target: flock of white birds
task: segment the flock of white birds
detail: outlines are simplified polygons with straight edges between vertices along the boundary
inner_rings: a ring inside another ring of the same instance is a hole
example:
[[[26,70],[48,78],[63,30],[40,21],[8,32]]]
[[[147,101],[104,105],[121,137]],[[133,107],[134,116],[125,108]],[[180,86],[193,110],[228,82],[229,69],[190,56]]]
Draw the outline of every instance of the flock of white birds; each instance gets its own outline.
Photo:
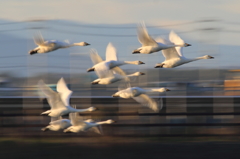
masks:
[[[117,52],[115,47],[110,42],[106,49],[106,60],[104,61],[98,54],[96,50],[91,49],[90,56],[94,65],[86,71],[95,71],[99,79],[94,80],[91,84],[98,84],[107,85],[118,81],[122,81],[119,85],[119,91],[113,94],[112,97],[132,98],[144,106],[148,107],[158,113],[162,108],[162,104],[158,105],[156,101],[147,95],[148,92],[165,92],[170,90],[166,88],[150,89],[143,89],[139,87],[131,87],[130,82],[131,77],[135,77],[143,75],[145,74],[141,72],[138,72],[128,75],[118,66],[129,64],[136,65],[145,64],[141,61],[119,61],[117,57]],[[42,128],[42,131],[50,130],[55,131],[63,130],[63,132],[74,132],[74,133],[92,130],[97,133],[102,133],[100,125],[113,123],[114,121],[110,119],[106,121],[95,121],[91,119],[85,120],[78,114],[80,112],[93,111],[97,109],[94,107],[90,107],[86,109],[76,109],[76,107],[71,107],[69,102],[72,91],[69,90],[63,78],[58,81],[56,88],[57,92],[54,91],[41,80],[38,82],[39,89],[46,98],[51,109],[42,113],[42,115],[47,115],[51,117],[51,121],[48,126]],[[192,46],[189,44],[184,42],[175,32],[171,31],[169,35],[169,39],[159,38],[155,40],[148,34],[145,24],[141,23],[138,27],[138,39],[142,46],[131,53],[136,54],[136,53],[145,54],[150,54],[155,52],[162,51],[165,61],[156,65],[155,68],[173,68],[183,64],[202,59],[212,59],[212,56],[208,55],[191,59],[184,57],[182,51],[183,47]],[[34,41],[37,47],[29,52],[30,55],[40,53],[47,53],[62,48],[66,48],[74,46],[86,46],[91,44],[85,42],[75,43],[63,42],[55,40],[45,41],[40,33],[34,37]],[[69,114],[69,119],[62,119],[62,116],[66,115]]]

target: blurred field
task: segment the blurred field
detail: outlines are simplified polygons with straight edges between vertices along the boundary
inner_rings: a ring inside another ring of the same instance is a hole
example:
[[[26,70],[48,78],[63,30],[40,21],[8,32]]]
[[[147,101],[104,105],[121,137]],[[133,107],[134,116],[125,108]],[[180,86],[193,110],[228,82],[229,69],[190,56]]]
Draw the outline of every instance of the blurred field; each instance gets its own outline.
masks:
[[[80,114],[84,119],[103,120],[112,119],[116,121],[116,123],[108,125],[103,125],[103,131],[105,136],[131,137],[142,136],[154,137],[171,136],[238,136],[240,131],[239,123],[240,113],[240,99],[236,97],[214,98],[197,98],[163,98],[163,108],[158,114],[148,108],[142,106],[133,100],[131,99],[107,98],[72,98],[71,103],[76,104],[78,108],[86,108],[90,106],[94,106],[98,108],[98,111],[81,113]],[[10,137],[60,137],[99,136],[98,134],[90,133],[69,134],[65,134],[62,132],[44,132],[40,131],[42,127],[45,127],[50,121],[50,117],[39,115],[44,111],[48,110],[49,106],[46,100],[42,101],[36,98],[6,98],[0,100],[0,124],[1,128],[0,133],[1,136]],[[64,118],[68,118],[68,116],[64,116]]]
[[[96,106],[99,110],[89,113],[80,113],[84,118],[88,118],[105,120],[110,118],[117,122],[110,125],[103,125],[103,135],[95,134],[91,132],[88,133],[66,134],[62,132],[42,132],[41,128],[49,124],[50,118],[46,116],[39,116],[42,111],[49,109],[49,106],[45,100],[41,101],[37,98],[0,98],[0,159],[23,158],[21,159],[30,158],[56,158],[60,159],[65,158],[82,158],[86,159],[99,158],[112,159],[133,158],[150,159],[154,158],[173,159],[177,158],[182,159],[222,158],[239,159],[238,151],[240,147],[239,124],[240,109],[239,108],[240,99],[236,97],[216,98],[202,98],[163,98],[164,107],[159,113],[155,113],[132,100],[111,98],[71,98],[71,103],[77,104],[77,108],[85,108],[91,105]]]
[[[226,158],[235,159],[239,158],[239,149],[240,147],[239,138],[201,138],[136,138],[129,138],[107,137],[80,137],[76,138],[0,138],[0,157],[5,159],[16,158],[23,158],[21,159],[30,158],[44,158],[48,159],[56,158],[60,159],[67,158],[82,158],[86,159],[99,158],[112,159],[129,158],[156,159],[160,158],[167,159],[201,159],[219,158],[217,159]]]

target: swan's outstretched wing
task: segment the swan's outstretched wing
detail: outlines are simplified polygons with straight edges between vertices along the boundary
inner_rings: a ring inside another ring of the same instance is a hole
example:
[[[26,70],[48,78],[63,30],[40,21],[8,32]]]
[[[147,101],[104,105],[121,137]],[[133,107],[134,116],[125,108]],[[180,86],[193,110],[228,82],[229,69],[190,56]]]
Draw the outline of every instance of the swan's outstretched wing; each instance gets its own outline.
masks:
[[[109,43],[106,49],[106,61],[112,61],[110,60],[118,61],[117,52],[116,48],[114,47],[112,43]]]
[[[172,48],[162,50],[162,53],[165,58],[165,60],[170,60],[175,58],[179,58],[180,56],[177,51],[176,48],[176,47]],[[172,42],[164,38],[160,37],[156,38],[156,40],[159,44],[160,43],[167,45],[174,45]]]
[[[96,127],[92,127],[88,130],[94,132],[98,134],[102,134],[101,129],[100,131],[100,126],[94,126]]]
[[[176,45],[184,45],[185,42],[173,31],[171,31],[169,35],[169,39],[171,42],[172,43]],[[179,55],[179,56],[183,56],[182,49],[182,47],[175,47],[176,50]]]
[[[68,88],[63,78],[62,78],[58,81],[57,86],[57,92],[59,92],[61,98],[65,106],[69,106],[70,105],[69,103],[70,97],[72,93],[72,91],[68,89]]]
[[[153,110],[153,111],[158,112],[159,110],[157,103],[147,95],[146,94],[142,94],[136,97],[134,97],[132,98],[141,104],[141,105],[146,106]]]
[[[109,70],[109,68],[107,64],[108,63],[103,62],[98,64],[95,66],[95,71],[98,77],[100,78],[104,78],[113,77],[114,76],[112,70]]]
[[[58,117],[51,117],[51,120],[50,124],[62,119],[62,117],[60,116]]]
[[[106,62],[103,62],[102,58],[98,55],[97,51],[92,49],[90,55],[92,61],[95,67],[95,71],[98,77],[100,78],[104,78],[108,77],[113,76],[112,71],[110,71],[108,66]]]
[[[138,25],[137,34],[138,32],[138,38],[139,42],[143,45],[141,46],[156,46],[157,44],[155,40],[149,35],[145,25],[142,21],[142,23]]]
[[[110,70],[112,70],[114,74],[118,74],[122,76],[123,77],[124,77],[125,82],[130,82],[130,81],[125,72],[119,67],[115,67]]]
[[[58,119],[58,120],[50,122],[49,124],[52,125],[60,125],[65,122],[66,122],[70,123],[70,120],[68,119]]]
[[[167,45],[171,45],[172,43],[168,40],[162,37],[158,37],[154,40],[156,40],[156,42],[161,43]]]
[[[41,33],[42,32],[38,32],[35,36],[34,34],[34,40],[35,44],[41,46],[39,45],[44,45],[44,39]]]
[[[96,50],[92,49],[91,48],[90,56],[93,63],[95,65],[103,61],[102,59],[98,54]]]
[[[58,93],[54,91],[43,82],[43,80],[40,80],[38,83],[38,87],[41,92],[43,93],[46,98],[53,96],[52,95],[52,94],[56,94]]]
[[[125,90],[131,87],[131,86],[130,82],[126,82],[125,80],[121,80],[118,87],[118,91],[122,91]],[[128,91],[129,90],[127,90],[127,91]]]
[[[52,47],[52,48],[56,47],[56,46],[59,42],[56,40],[44,41],[43,37],[40,32],[38,34],[34,36],[34,41],[36,45],[41,46],[48,47]]]
[[[169,40],[173,43],[177,45],[183,45],[185,43],[183,39],[182,39],[173,31],[172,30],[169,34]]]
[[[58,93],[54,91],[49,87],[41,80],[38,82],[38,86],[39,88],[46,97],[49,104],[52,109],[56,109],[58,108],[65,107],[64,103],[63,103],[61,98],[59,94]]]
[[[126,76],[126,73],[119,67],[117,66],[113,68],[112,67],[112,71],[116,74],[118,74],[122,76]]]
[[[70,113],[69,116],[70,121],[71,119],[71,124],[74,126],[78,126],[85,125],[85,121],[84,123],[83,118],[78,115],[78,113]]]
[[[180,58],[180,57],[176,49],[176,46],[175,48],[171,48],[162,50],[162,53],[165,58],[165,60],[170,60],[176,58]]]
[[[132,91],[132,88],[128,88],[126,89],[120,90],[113,95],[120,96],[122,98],[129,99],[127,98],[132,98],[134,95],[134,91]]]

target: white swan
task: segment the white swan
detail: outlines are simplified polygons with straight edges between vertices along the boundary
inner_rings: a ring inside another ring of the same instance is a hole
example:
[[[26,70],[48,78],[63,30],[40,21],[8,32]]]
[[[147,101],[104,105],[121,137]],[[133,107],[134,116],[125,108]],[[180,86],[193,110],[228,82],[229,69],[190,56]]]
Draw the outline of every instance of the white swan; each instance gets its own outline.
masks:
[[[126,75],[124,71],[119,67],[117,67],[117,66],[109,70],[109,68],[103,62],[101,65],[97,65],[100,67],[95,67],[95,71],[97,75],[99,78],[93,81],[92,84],[100,84],[105,85],[113,83],[125,79],[123,80],[129,81],[129,77],[136,77],[141,75],[145,75],[144,73],[140,72],[136,72],[132,74],[128,75]],[[91,52],[91,57],[92,61],[96,61],[93,63],[97,64],[101,62],[102,60],[102,59],[95,50]]]
[[[165,61],[159,64],[156,64],[155,68],[173,68],[183,64],[198,60],[203,59],[211,59],[215,58],[209,55],[206,55],[204,56],[191,59],[185,58],[182,51],[183,48],[179,47],[173,47],[175,48],[171,48],[164,50],[162,50],[163,56],[165,57]],[[175,44],[183,41],[177,34],[172,31],[171,31],[169,35],[169,41],[165,39],[158,39],[162,42],[166,44]]]
[[[186,43],[166,44],[158,42],[157,42],[149,35],[145,25],[143,22],[142,24],[138,26],[138,39],[139,41],[142,45],[143,46],[137,49],[132,52],[133,54],[140,53],[144,54],[148,54],[160,51],[166,49],[176,47],[176,46],[183,47],[191,46],[190,44]]]
[[[52,117],[56,117],[63,116],[63,115],[75,112],[82,112],[89,111],[93,111],[97,108],[91,107],[90,107],[86,109],[76,109],[70,106],[69,104],[69,100],[72,93],[72,91],[68,89],[65,82],[63,78],[62,78],[58,81],[57,86],[57,92],[53,91],[50,87],[48,87],[41,79],[38,83],[39,88],[47,98],[47,100],[51,108],[51,109],[40,114],[43,115],[47,115]]]
[[[87,72],[93,71],[96,69],[94,68],[100,67],[100,68],[102,67],[110,69],[114,68],[114,67],[123,65],[127,64],[131,64],[135,65],[146,64],[141,61],[118,61],[116,48],[110,43],[109,43],[106,49],[106,59],[104,62],[102,59],[97,53],[96,51],[92,51],[90,55],[91,55],[92,62],[94,63],[94,66],[88,69]]]
[[[45,131],[49,130],[53,131],[56,131],[63,130],[71,126],[72,126],[70,119],[62,119],[62,117],[54,118],[56,117],[51,117],[51,121],[48,126],[45,127],[40,130]],[[89,119],[84,121],[88,122],[93,122],[93,120],[91,119]]]
[[[70,117],[70,118],[72,126],[71,126],[64,130],[65,133],[71,132],[74,133],[83,132],[91,129],[92,130],[97,133],[101,134],[100,130],[97,127],[103,124],[110,124],[114,122],[114,121],[110,119],[106,121],[97,122],[93,122],[92,120],[92,122],[82,121],[78,115],[79,114],[72,114],[71,112]]]
[[[102,74],[98,73],[97,74],[99,78],[93,81],[92,84],[96,84],[107,85],[121,80],[125,80],[124,79],[128,81],[129,79],[127,78],[131,77],[135,77],[143,75],[145,75],[145,73],[140,72],[136,72],[132,74],[128,75],[121,75],[117,73],[116,73],[115,69],[117,68],[121,69],[118,67],[117,67],[113,68],[114,69],[107,71],[110,73],[106,74]],[[97,69],[96,72],[98,72]]]
[[[67,41],[61,41],[53,40],[45,41],[40,33],[38,35],[34,37],[34,41],[36,45],[38,45],[39,46],[34,49],[29,51],[29,54],[32,55],[38,53],[45,53],[49,52],[62,48],[66,48],[74,46],[85,46],[90,45],[90,44],[86,42],[74,43],[70,43]]]
[[[55,117],[51,117],[51,121],[48,126],[45,127],[40,130],[45,131],[49,130],[53,131],[57,131],[65,129],[71,126],[72,126],[71,121],[68,119],[62,119],[62,117],[58,117],[57,120]]]
[[[139,87],[129,87],[129,88],[121,90],[112,95],[112,97],[132,98],[138,102],[142,105],[144,106],[148,106],[150,108],[154,111],[157,112],[162,109],[162,104],[160,108],[158,106],[156,102],[147,95],[146,94],[146,93],[151,92],[163,92],[170,91],[170,90],[165,88],[153,89],[143,89]]]

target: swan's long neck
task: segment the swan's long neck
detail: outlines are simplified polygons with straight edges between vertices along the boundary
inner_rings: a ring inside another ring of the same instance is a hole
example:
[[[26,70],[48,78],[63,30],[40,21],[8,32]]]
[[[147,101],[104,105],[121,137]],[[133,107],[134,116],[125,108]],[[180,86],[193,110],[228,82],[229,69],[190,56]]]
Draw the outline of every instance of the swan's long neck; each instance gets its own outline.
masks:
[[[75,46],[83,46],[79,44],[81,43],[71,43],[73,44],[69,44],[68,47]]]
[[[214,57],[207,55],[199,57],[192,59],[188,59],[187,58],[186,63],[198,60],[205,59],[213,59]]]
[[[202,57],[199,57],[191,59],[186,59],[186,63],[199,60],[204,59],[205,59],[203,55]]]
[[[206,59],[206,57],[204,56],[199,57],[195,58],[195,60]]]
[[[164,92],[164,89],[160,89],[162,88],[158,89],[145,89],[146,92]]]
[[[131,64],[138,65],[138,61],[124,61],[124,64]]]
[[[165,49],[177,47],[182,47],[183,45],[167,44],[158,43],[158,44],[160,47]]]
[[[89,111],[89,108],[85,108],[87,109],[74,109],[75,112],[84,112]]]
[[[99,122],[96,122],[96,125],[109,124],[110,124],[109,121],[103,121]]]
[[[158,89],[145,89],[145,92],[158,92]]]
[[[72,43],[71,46],[83,46],[85,45],[81,42],[79,43]]]
[[[168,48],[181,47],[182,47],[182,45],[178,45],[170,44],[171,45],[167,45],[167,49]]]
[[[87,45],[83,42],[78,42],[80,43],[72,43],[65,46],[66,47],[79,46],[83,46]]]
[[[78,46],[78,43],[63,43],[62,45],[61,43],[61,48],[68,48],[74,46]]]
[[[133,77],[140,76],[138,72],[135,72],[135,73],[127,75],[127,77]]]

